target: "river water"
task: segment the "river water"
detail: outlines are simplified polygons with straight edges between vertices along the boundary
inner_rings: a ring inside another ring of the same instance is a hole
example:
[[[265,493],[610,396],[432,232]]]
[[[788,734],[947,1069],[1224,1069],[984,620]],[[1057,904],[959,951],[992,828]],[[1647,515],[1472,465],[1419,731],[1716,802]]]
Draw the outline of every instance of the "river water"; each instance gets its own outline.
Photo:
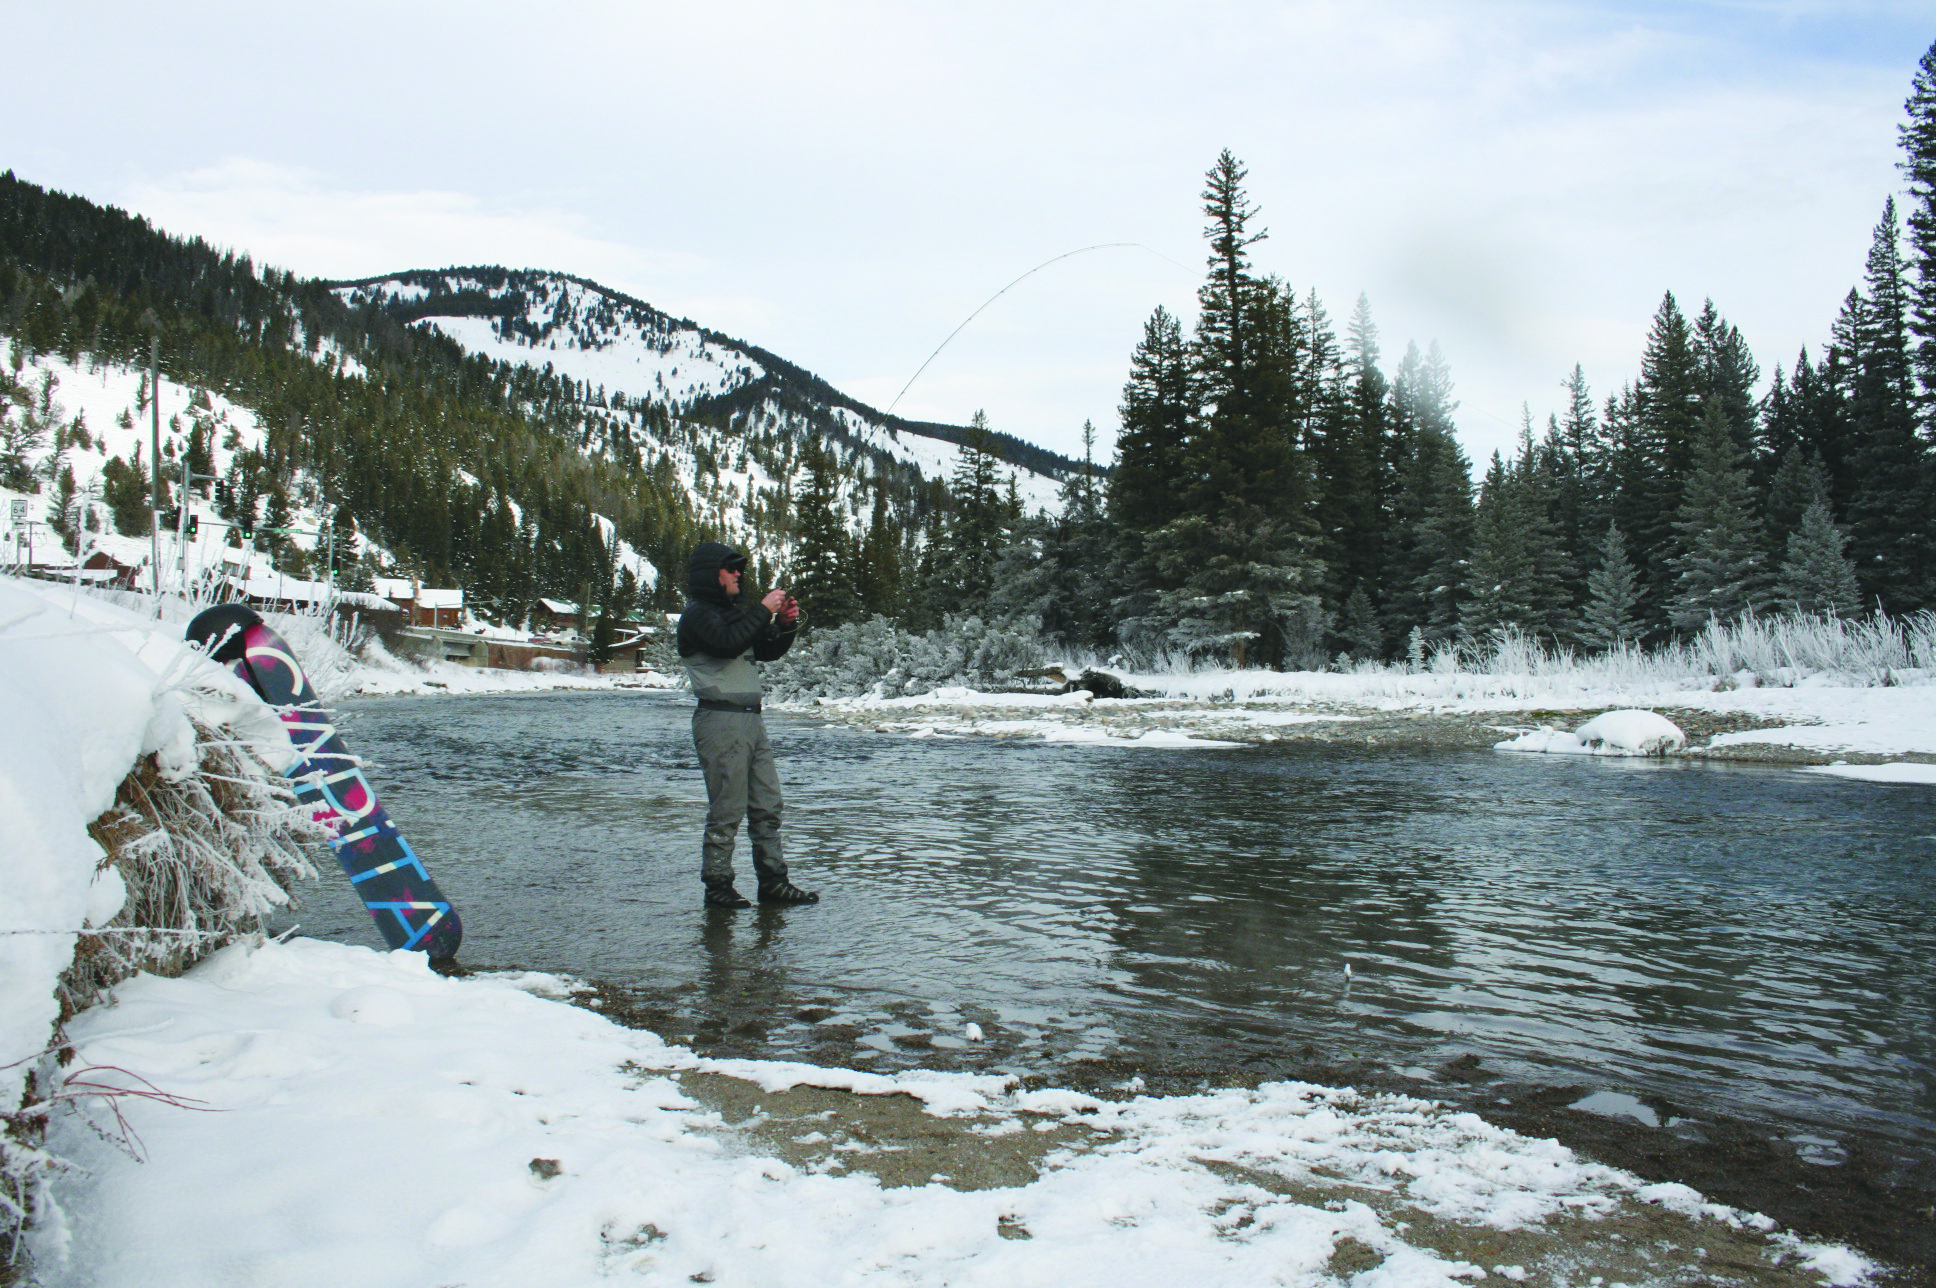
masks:
[[[1921,1169],[1936,1156],[1936,792],[1741,766],[1283,744],[1229,750],[1128,748],[880,734],[784,713],[767,717],[789,799],[786,832],[795,880],[824,893],[819,906],[724,913],[700,909],[696,842],[705,805],[683,695],[631,692],[361,701],[349,705],[344,731],[396,819],[465,916],[467,964],[551,969],[611,983],[671,1038],[723,1050],[887,1069],[913,1065],[1051,1073],[1090,1062],[1255,1074],[1285,1068],[1288,1056],[1373,1064],[1428,1083],[1465,1056],[1522,1082],[1585,1087],[1616,1113],[1645,1101],[1771,1124],[1808,1159],[1833,1165],[1855,1142]],[[376,945],[376,932],[333,872],[304,899],[303,933]]]

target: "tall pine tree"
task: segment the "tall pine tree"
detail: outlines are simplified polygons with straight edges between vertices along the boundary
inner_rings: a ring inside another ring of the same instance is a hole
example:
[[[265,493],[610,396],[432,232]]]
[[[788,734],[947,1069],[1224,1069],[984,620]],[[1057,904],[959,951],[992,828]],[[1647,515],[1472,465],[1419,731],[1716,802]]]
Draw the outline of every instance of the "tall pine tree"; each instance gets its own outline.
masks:
[[[1731,623],[1763,606],[1770,581],[1763,536],[1742,455],[1724,408],[1717,400],[1707,409],[1695,447],[1695,457],[1674,522],[1677,550],[1668,563],[1674,577],[1667,607],[1670,621],[1678,630],[1698,630],[1713,619]]]
[[[1905,108],[1907,119],[1899,128],[1899,140],[1905,154],[1900,166],[1908,180],[1910,207],[1907,222],[1909,248],[1908,329],[1913,342],[1912,361],[1919,392],[1922,428],[1926,439],[1936,439],[1936,43],[1920,59]]]
[[[1386,582],[1387,638],[1402,638],[1419,627],[1427,644],[1440,644],[1456,639],[1469,601],[1474,516],[1470,466],[1455,437],[1452,416],[1457,407],[1446,362],[1435,341],[1425,356],[1411,346],[1399,368],[1394,397],[1408,424],[1405,454],[1398,467],[1393,550]]]
[[[807,474],[805,486],[796,494],[794,510],[796,541],[790,568],[791,589],[809,613],[814,625],[836,626],[854,618],[860,609],[851,544],[839,497],[839,473],[833,455],[818,439],[809,438],[804,447],[801,460]]]
[[[1846,510],[1850,522],[1852,553],[1864,595],[1892,611],[1911,611],[1930,604],[1936,541],[1932,539],[1931,466],[1928,447],[1916,432],[1915,390],[1907,320],[1908,307],[1894,201],[1889,199],[1874,233],[1865,271],[1865,290],[1853,295],[1843,318],[1850,358],[1850,381],[1847,405],[1854,490]]]

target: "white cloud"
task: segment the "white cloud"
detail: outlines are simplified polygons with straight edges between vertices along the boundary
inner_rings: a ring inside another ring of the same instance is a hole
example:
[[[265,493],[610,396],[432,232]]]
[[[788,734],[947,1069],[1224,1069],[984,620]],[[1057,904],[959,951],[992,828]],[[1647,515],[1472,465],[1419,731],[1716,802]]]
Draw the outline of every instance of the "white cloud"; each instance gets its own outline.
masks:
[[[204,168],[132,185],[119,199],[165,229],[250,254],[259,262],[322,278],[353,279],[407,269],[482,264],[555,269],[585,276],[718,328],[765,326],[776,312],[773,302],[760,296],[712,294],[703,289],[713,268],[702,255],[688,251],[661,251],[599,235],[584,214],[442,190],[367,191],[334,184],[316,171],[238,156]]]
[[[1895,176],[1894,124],[1927,33],[1927,7],[1903,3],[1323,0],[972,6],[580,3],[533,11],[485,0],[462,9],[363,4],[279,14],[192,0],[175,10],[130,10],[105,25],[51,5],[15,16],[21,46],[47,50],[0,82],[0,129],[23,176],[122,202],[177,232],[198,233],[305,272],[344,277],[470,261],[549,267],[597,279],[783,354],[858,394],[900,385],[960,319],[1015,274],[1062,251],[1099,241],[1138,240],[1187,265],[1201,264],[1200,176],[1224,145],[1244,159],[1270,231],[1258,264],[1320,294],[1340,321],[1366,291],[1389,356],[1437,337],[1451,358],[1474,456],[1510,439],[1524,399],[1542,416],[1575,360],[1603,396],[1634,373],[1647,320],[1667,288],[1693,307],[1710,294],[1770,365],[1823,338]],[[1070,451],[1085,416],[1110,432],[1130,351],[1152,306],[1192,312],[1193,276],[1146,256],[1096,256],[1057,264],[988,310],[912,389],[904,410],[956,421],[985,406],[996,427]],[[85,56],[90,92],[75,97],[62,70]],[[152,67],[172,68],[177,92],[153,93]]]

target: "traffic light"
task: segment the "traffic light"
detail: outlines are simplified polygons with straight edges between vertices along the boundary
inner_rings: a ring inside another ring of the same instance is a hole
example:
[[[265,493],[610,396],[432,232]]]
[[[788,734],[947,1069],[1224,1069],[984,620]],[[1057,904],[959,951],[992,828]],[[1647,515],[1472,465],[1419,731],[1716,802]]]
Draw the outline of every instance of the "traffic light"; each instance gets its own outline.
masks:
[[[197,537],[199,529],[199,516],[191,513],[187,519],[185,533],[187,538],[192,539]]]
[[[244,541],[252,540],[254,535],[254,520],[253,516],[245,514],[237,521],[241,537]]]
[[[213,484],[213,498],[218,507],[226,511],[229,501],[229,485],[226,480],[216,479]]]
[[[178,526],[180,519],[180,507],[170,507],[162,512],[162,522],[164,527],[171,528]]]

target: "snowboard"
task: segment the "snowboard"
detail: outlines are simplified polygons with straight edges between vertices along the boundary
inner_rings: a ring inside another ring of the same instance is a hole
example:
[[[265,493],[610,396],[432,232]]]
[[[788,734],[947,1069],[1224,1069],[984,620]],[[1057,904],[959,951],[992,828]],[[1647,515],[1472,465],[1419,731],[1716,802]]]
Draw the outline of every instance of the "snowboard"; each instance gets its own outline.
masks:
[[[253,610],[233,603],[202,611],[189,625],[186,637],[219,663],[226,664],[276,711],[298,754],[287,773],[299,802],[315,808],[315,817],[331,831],[330,847],[392,950],[425,951],[433,962],[454,960],[462,937],[460,918],[387,814],[354,757],[348,751],[289,645]]]

